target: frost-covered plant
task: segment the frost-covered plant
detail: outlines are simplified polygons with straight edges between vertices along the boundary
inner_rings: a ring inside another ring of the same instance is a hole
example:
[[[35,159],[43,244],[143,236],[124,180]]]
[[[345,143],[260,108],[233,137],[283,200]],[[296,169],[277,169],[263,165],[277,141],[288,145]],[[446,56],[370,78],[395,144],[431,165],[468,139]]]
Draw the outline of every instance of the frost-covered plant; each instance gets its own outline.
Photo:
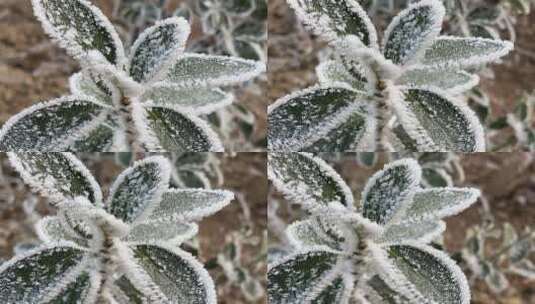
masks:
[[[66,153],[9,153],[10,160],[25,182],[58,208],[57,215],[44,218],[36,226],[37,234],[45,245],[15,257],[0,266],[0,302],[8,303],[216,303],[216,294],[213,282],[208,273],[193,256],[180,248],[182,242],[193,237],[198,231],[197,221],[220,210],[233,199],[233,192],[218,190],[190,189],[169,189],[170,165],[166,159],[160,156],[149,157],[135,163],[120,174],[111,187],[108,198],[103,200],[101,189],[86,167],[73,155]]]
[[[458,151],[469,152],[486,150],[483,129],[474,113],[453,95],[461,93],[477,85],[478,77],[465,71],[467,68],[495,61],[512,50],[512,44],[504,41],[478,38],[439,36],[445,12],[442,3],[437,0],[423,0],[411,5],[396,16],[385,31],[383,43],[379,46],[376,29],[357,0],[288,0],[300,20],[313,31],[330,42],[336,52],[336,60],[322,62],[317,69],[320,85],[283,97],[269,107],[269,148],[273,151],[362,151],[383,150],[434,151]]]
[[[274,186],[291,201],[298,204],[309,213],[308,217],[289,226],[286,232],[295,249],[291,254],[268,265],[268,291],[270,303],[347,303],[351,300],[361,303],[470,303],[470,290],[463,272],[447,254],[427,244],[444,233],[445,225],[442,218],[459,213],[477,200],[479,193],[478,189],[449,187],[425,189],[420,188],[421,170],[416,160],[406,159],[394,161],[372,176],[366,184],[359,204],[355,204],[351,190],[338,174],[322,160],[309,154],[295,153],[282,154],[270,153],[268,175]]]
[[[72,95],[35,105],[14,116],[5,124],[0,132],[0,150],[33,151],[164,151],[180,152],[189,151],[222,151],[223,147],[217,135],[199,115],[210,113],[231,103],[232,95],[217,88],[247,81],[264,71],[263,63],[232,57],[183,53],[190,31],[190,26],[183,18],[173,17],[158,22],[141,33],[129,50],[128,57],[116,31],[101,11],[86,0],[33,0],[34,11],[47,33],[81,63],[82,72],[72,76],[70,80]]]

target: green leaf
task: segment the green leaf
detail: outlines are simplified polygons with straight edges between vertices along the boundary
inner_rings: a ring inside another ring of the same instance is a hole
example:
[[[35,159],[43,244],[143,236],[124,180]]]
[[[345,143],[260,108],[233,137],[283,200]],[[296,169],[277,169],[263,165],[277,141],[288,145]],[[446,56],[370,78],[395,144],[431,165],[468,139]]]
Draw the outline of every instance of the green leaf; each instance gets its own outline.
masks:
[[[342,276],[338,276],[322,289],[321,292],[310,301],[311,304],[339,303],[346,303],[349,299],[348,295],[350,294],[352,286],[346,286],[347,281],[345,283]]]
[[[340,250],[340,241],[335,239],[331,237],[326,233],[321,230],[321,224],[315,219],[306,219],[308,220],[296,221],[288,226],[286,230],[286,234],[291,244],[297,248],[307,248],[322,246],[326,246],[334,250]]]
[[[209,114],[222,108],[232,103],[233,99],[233,95],[225,92],[219,89],[205,88],[185,88],[177,86],[156,86],[158,87],[153,87],[146,91],[142,97],[142,100],[149,102],[154,105],[169,108],[181,109],[198,115],[205,114]]]
[[[471,111],[467,105],[460,102],[434,90],[428,89],[408,89],[405,93],[403,100],[397,101],[396,115],[407,134],[418,144],[418,149],[428,152],[435,150],[442,151],[473,152],[485,151],[485,140],[482,126],[475,114]]]
[[[65,151],[68,147],[71,141],[81,134],[88,132],[97,127],[99,122],[107,115],[107,108],[88,97],[82,97],[68,96],[48,102],[40,103],[26,109],[16,115],[11,117],[2,127],[0,134],[0,150],[5,151],[38,151],[42,152],[59,151]]]
[[[60,0],[32,0],[35,14],[42,24],[45,31],[74,57],[79,60],[83,60],[88,51],[93,50],[99,51],[110,63],[120,65],[124,63],[124,51],[122,43],[117,33],[109,21],[102,12],[88,1],[82,0],[72,0],[68,1]]]
[[[179,58],[169,71],[164,83],[170,82],[183,87],[204,87],[227,86],[245,82],[259,75],[266,70],[263,63],[234,57],[218,56],[199,54],[185,54]]]
[[[153,79],[159,74],[165,75],[168,66],[184,51],[188,37],[190,33],[190,27],[188,23],[185,19],[177,17],[173,17],[159,21],[153,26],[144,30],[135,41],[131,49],[130,70],[130,74],[135,81],[140,82],[147,82]]]
[[[85,166],[73,155],[69,153],[60,153],[56,152],[48,153],[8,153],[12,165],[19,173],[25,182],[42,195],[52,200],[52,203],[61,203],[72,200],[78,196],[82,196],[88,199],[93,205],[100,206],[102,199],[102,195],[100,187],[94,178]]]
[[[163,194],[169,188],[170,172],[170,164],[166,158],[158,156],[149,157],[137,162],[131,167],[122,172],[117,178],[110,189],[110,194],[105,206],[108,212],[112,214],[119,219],[129,223],[134,221],[145,212],[149,212],[154,206],[159,203]]]
[[[301,153],[270,153],[268,156],[268,176],[276,188],[293,200],[307,208],[326,207],[330,203],[337,202],[352,210],[353,207],[353,198],[351,190],[334,169],[333,169],[322,160],[309,154]]]
[[[403,65],[413,61],[417,61],[425,51],[425,50],[439,34],[441,30],[445,12],[444,6],[438,1],[421,1],[412,5],[398,14],[390,24],[385,32],[384,45],[383,52],[386,59],[390,59],[396,64]]]
[[[396,272],[390,273],[379,273],[385,281],[397,291],[406,296],[410,293],[410,299],[419,303],[423,301],[431,300],[437,303],[453,303],[466,304],[470,303],[470,290],[464,275],[458,266],[445,254],[428,246],[414,247],[415,246],[397,245],[386,248],[389,267]]]
[[[420,167],[416,161],[412,159],[402,159],[390,163],[381,170],[374,174],[368,181],[362,193],[362,201],[361,203],[363,216],[382,225],[389,222],[398,210],[403,207],[411,201],[415,191],[418,187],[421,179],[421,171]]]
[[[410,303],[407,298],[393,289],[383,280],[377,275],[375,275],[366,283],[382,300],[386,304],[406,304]]]
[[[63,277],[75,269],[82,261],[86,253],[81,250],[61,243],[56,246],[43,247],[29,252],[22,256],[16,257],[2,264],[0,268],[0,299],[1,303],[30,303],[39,302],[39,299],[48,296],[48,292],[61,286]]]
[[[212,280],[207,272],[195,258],[188,253],[178,249],[172,249],[151,245],[140,245],[136,246],[131,246],[136,261],[146,274],[171,303],[210,304],[216,304],[216,296]]]
[[[95,279],[92,280],[91,275],[87,272],[82,272],[71,282],[58,294],[54,298],[49,300],[43,301],[43,303],[50,304],[80,303],[85,301],[89,303],[95,300],[96,296],[96,289],[90,289],[96,287],[91,285],[96,283]],[[49,293],[48,297],[49,299],[51,295]]]
[[[154,221],[174,222],[179,221],[194,221],[210,215],[220,210],[230,203],[234,199],[234,195],[231,191],[195,189],[170,189],[163,194],[160,202],[153,208],[147,218],[147,220]]]
[[[172,222],[141,222],[141,223],[134,225],[130,230],[124,240],[124,241],[132,243],[151,244],[156,244],[160,242],[163,242],[177,246],[183,242],[192,238],[198,231],[197,224]]]
[[[150,300],[140,291],[138,290],[126,276],[122,276],[113,283],[119,288],[122,293],[119,295],[115,293],[115,297],[121,299],[119,298],[125,297],[125,303],[142,304],[149,303]],[[123,302],[118,302],[121,303]]]
[[[443,221],[424,221],[416,223],[405,223],[388,225],[385,230],[376,240],[377,243],[398,244],[402,244],[408,242],[428,243],[439,237],[445,230],[446,227]]]
[[[299,252],[276,262],[268,267],[268,301],[275,304],[282,303],[301,303],[317,285],[328,272],[335,266],[337,259],[337,254],[327,251],[315,250]]]
[[[472,38],[450,37],[438,37],[426,52],[421,64],[430,66],[448,68],[456,68],[476,66],[495,61],[509,53],[513,48],[513,44],[507,41],[503,41],[491,39],[477,38]]]
[[[377,34],[375,28],[367,14],[357,1],[353,0],[342,1],[332,0],[289,0],[289,5],[295,10],[298,17],[304,24],[313,30],[315,34],[319,35],[330,41],[342,36],[351,35],[357,36],[365,45],[373,48],[377,48]]]
[[[70,146],[68,150],[75,152],[108,152],[112,146],[113,143],[114,133],[113,129],[107,124],[101,124],[100,126],[91,131],[75,140]]]
[[[471,89],[479,83],[479,77],[474,74],[470,74],[464,71],[418,68],[414,68],[406,71],[398,80],[398,84],[413,87],[418,87],[422,88],[429,87],[436,87],[452,94],[458,94]]]
[[[72,75],[69,79],[69,86],[72,94],[78,96],[85,95],[94,97],[97,100],[101,101],[106,104],[112,105],[112,97],[109,93],[105,91],[95,82],[91,76],[84,72],[80,72]]]
[[[194,117],[190,115],[186,115],[171,109],[160,107],[148,107],[147,114],[148,123],[150,127],[159,141],[160,145],[170,152],[219,152],[223,151],[222,145],[216,133],[210,129],[207,123],[198,118]]]
[[[361,122],[365,119],[356,117],[356,113],[365,116],[369,116],[368,98],[363,92],[357,92],[343,88],[327,88],[313,87],[282,98],[268,108],[268,121],[269,125],[268,134],[268,150],[273,151],[300,151],[320,140],[319,146],[324,148],[331,146],[342,148],[347,147],[348,140],[347,136],[341,143],[332,142],[331,138],[325,139],[329,132],[347,122],[352,131],[351,135],[360,134],[354,130],[360,130]],[[353,141],[349,141],[354,147],[357,137]],[[342,131],[334,131],[331,135],[338,134]]]
[[[73,233],[59,217],[55,216],[48,216],[41,219],[36,225],[36,232],[40,240],[46,243],[51,243],[63,241],[71,241],[79,245],[83,246],[87,246],[87,240],[82,238]]]
[[[366,85],[366,80],[363,76],[361,79],[355,77],[348,71],[344,65],[336,61],[332,60],[328,60],[319,64],[316,69],[316,74],[318,75],[319,81],[322,86],[348,86],[348,89],[364,90]]]
[[[440,168],[422,168],[422,178],[423,178],[422,182],[425,187],[445,187],[452,186],[453,182],[451,176],[444,170]]]

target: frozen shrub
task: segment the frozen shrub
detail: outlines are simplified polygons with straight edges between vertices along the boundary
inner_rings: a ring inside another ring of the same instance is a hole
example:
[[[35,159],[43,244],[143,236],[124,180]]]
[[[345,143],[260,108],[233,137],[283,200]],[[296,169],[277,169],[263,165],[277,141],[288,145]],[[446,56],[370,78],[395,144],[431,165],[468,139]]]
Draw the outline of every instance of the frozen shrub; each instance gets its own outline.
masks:
[[[135,163],[120,174],[111,187],[109,197],[104,201],[100,187],[84,165],[72,155],[67,153],[9,153],[10,160],[26,183],[45,197],[58,209],[57,215],[44,218],[36,225],[37,233],[44,245],[5,262],[0,268],[0,302],[5,303],[211,303],[216,303],[216,295],[213,282],[208,273],[193,256],[180,248],[181,243],[193,237],[199,231],[196,222],[226,206],[233,198],[233,192],[217,190],[191,189],[169,189],[171,167],[167,160],[160,156],[149,157]]]
[[[0,151],[169,151],[175,152],[194,151],[222,151],[223,147],[217,135],[199,115],[210,113],[231,103],[233,96],[217,87],[244,82],[260,74],[265,69],[262,63],[239,58],[189,53],[183,52],[191,29],[188,23],[184,18],[174,17],[159,21],[155,25],[144,30],[130,48],[128,57],[116,31],[100,10],[85,0],[33,0],[34,11],[47,33],[72,56],[79,61],[82,71],[70,78],[71,95],[32,106],[13,117],[5,124],[0,132]]]
[[[457,214],[475,202],[479,195],[479,190],[471,188],[438,187],[429,189],[420,188],[421,170],[416,161],[409,159],[403,159],[392,162],[371,177],[363,190],[360,203],[355,204],[350,188],[335,171],[320,159],[306,153],[270,153],[268,175],[274,186],[292,202],[300,205],[309,215],[306,219],[295,222],[288,227],[287,233],[294,250],[288,255],[274,261],[268,267],[268,291],[270,303],[364,303],[458,303],[468,304],[470,300],[470,290],[463,272],[447,254],[429,245],[431,241],[440,236],[445,229],[444,217]]]
[[[478,77],[465,70],[498,60],[513,49],[512,43],[493,39],[440,36],[441,28],[445,12],[443,4],[437,0],[423,0],[410,5],[393,19],[383,35],[383,42],[379,44],[376,29],[357,0],[288,0],[300,20],[315,33],[328,41],[335,51],[336,59],[321,63],[317,68],[320,85],[297,92],[282,98],[269,107],[269,149],[273,151],[362,151],[385,150],[410,151],[449,151],[472,152],[485,150],[485,141],[482,125],[469,107],[454,96],[477,85]]]

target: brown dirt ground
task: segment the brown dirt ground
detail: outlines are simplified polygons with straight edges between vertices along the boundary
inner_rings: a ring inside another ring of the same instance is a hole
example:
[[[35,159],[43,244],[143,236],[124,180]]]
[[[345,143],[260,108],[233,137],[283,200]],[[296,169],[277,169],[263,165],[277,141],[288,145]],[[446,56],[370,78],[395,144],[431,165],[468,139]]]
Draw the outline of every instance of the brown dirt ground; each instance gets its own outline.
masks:
[[[533,161],[535,154],[525,153],[480,153],[461,155],[461,163],[466,175],[464,182],[457,182],[458,186],[471,186],[480,188],[488,201],[498,226],[505,221],[509,222],[519,230],[527,226],[535,227],[535,165]],[[528,304],[535,303],[535,283],[515,277],[509,276],[512,288],[499,295],[492,294],[483,282],[476,281],[471,287],[472,293],[472,304]],[[447,252],[451,253],[459,251],[463,246],[467,229],[480,223],[481,202],[478,202],[464,212],[447,220],[447,228],[444,239]],[[346,158],[340,162],[335,163],[335,168],[349,185],[353,192],[356,201],[360,200],[360,195],[369,177],[383,166],[386,156],[381,154],[379,163],[370,168],[360,166],[353,160]],[[490,254],[493,248],[488,248]],[[276,241],[270,238],[270,242]],[[276,198],[280,198],[277,193]]]
[[[262,251],[262,238],[267,225],[266,209],[267,181],[265,174],[266,158],[265,153],[241,153],[236,155],[218,154],[223,170],[224,184],[213,188],[229,189],[242,197],[250,210],[252,222],[249,226],[244,219],[244,213],[239,203],[235,200],[228,206],[217,213],[205,219],[199,223],[200,260],[205,263],[216,258],[225,244],[225,236],[251,227],[249,238],[256,241],[248,245],[244,245],[241,260],[244,267],[265,285],[266,262],[263,256],[258,257]],[[35,197],[28,188],[23,185],[20,178],[11,168],[6,160],[5,154],[1,153],[0,161],[4,179],[0,181],[0,259],[7,259],[13,256],[13,249],[16,244],[37,241],[33,227],[35,220],[24,212],[23,202],[30,197]],[[108,154],[100,158],[94,155],[82,154],[81,159],[95,176],[102,187],[105,195],[114,179],[122,170],[113,160],[113,154]],[[218,293],[218,302],[224,304],[234,304],[251,303],[246,300],[238,287],[229,285],[220,268],[210,268],[209,272],[214,279]],[[47,205],[45,200],[40,199],[36,209],[40,215],[54,213],[54,209]],[[266,303],[265,298],[253,303]]]

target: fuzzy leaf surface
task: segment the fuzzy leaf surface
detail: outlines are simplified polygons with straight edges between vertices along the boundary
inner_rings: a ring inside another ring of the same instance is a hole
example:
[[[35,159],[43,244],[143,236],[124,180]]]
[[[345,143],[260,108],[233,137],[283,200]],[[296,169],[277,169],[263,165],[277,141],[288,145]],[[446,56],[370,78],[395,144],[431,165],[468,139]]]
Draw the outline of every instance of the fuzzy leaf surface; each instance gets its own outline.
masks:
[[[92,130],[90,132],[79,137],[70,144],[69,151],[76,152],[108,152],[113,144],[114,134],[114,130],[108,124],[104,123]]]
[[[286,233],[290,242],[297,248],[304,248],[311,247],[326,246],[335,250],[340,250],[340,244],[335,239],[331,238],[325,233],[320,230],[317,222],[313,219],[306,219],[308,220],[296,221],[294,222],[287,228]]]
[[[461,93],[470,89],[477,85],[479,81],[479,77],[477,75],[473,75],[463,71],[417,68],[408,70],[396,81],[401,85],[405,85],[411,87],[436,87],[450,93],[454,94]]]
[[[87,244],[86,239],[81,238],[71,232],[66,226],[67,223],[64,223],[59,217],[55,216],[50,216],[43,218],[37,223],[36,228],[36,232],[38,236],[42,241],[46,243],[50,243],[62,241],[71,241],[79,245],[86,246]]]
[[[416,223],[406,223],[389,225],[376,241],[380,243],[397,244],[401,244],[405,242],[409,242],[428,243],[442,234],[445,230],[445,224],[440,221],[424,221]]]
[[[316,70],[317,76],[318,74],[319,81],[322,86],[340,86],[349,85],[349,89],[350,88],[357,90],[365,90],[366,80],[364,79],[359,79],[355,77],[349,73],[344,65],[334,60],[329,60],[319,64]]]
[[[77,303],[84,303],[83,301],[90,303],[95,300],[96,296],[91,288],[95,288],[94,284],[98,282],[93,279],[92,281],[91,275],[87,272],[82,272],[77,276],[75,280],[69,283],[62,292],[57,295],[52,299],[46,301],[46,304],[54,304]]]
[[[65,151],[69,140],[76,137],[79,133],[94,127],[94,122],[98,116],[106,114],[107,109],[91,100],[80,97],[71,96],[62,98],[48,102],[40,103],[26,109],[11,118],[5,123],[0,132],[0,150],[5,151],[38,151],[42,152],[59,151]]]
[[[11,163],[19,173],[25,182],[42,195],[50,199],[55,203],[59,203],[73,199],[79,196],[85,197],[93,204],[97,206],[101,204],[102,196],[101,190],[94,178],[85,166],[72,154],[55,152],[49,153],[41,153],[33,152],[31,153],[8,153]]]
[[[144,212],[151,208],[159,202],[164,191],[166,191],[169,185],[170,173],[170,165],[166,159],[162,157],[157,156],[143,159],[121,173],[117,178],[110,190],[109,198],[105,208],[116,217],[128,223],[132,222]]]
[[[334,303],[344,303],[347,301],[346,297],[347,291],[346,289],[347,287],[342,276],[337,276],[331,283],[324,287],[324,289],[313,299],[309,302],[313,304]]]
[[[200,88],[186,88],[178,86],[159,86],[149,89],[142,97],[143,100],[151,102],[152,105],[171,108],[184,109],[196,115],[204,114],[208,114],[218,110],[232,103],[233,95],[218,89],[198,87]]]
[[[140,304],[149,303],[150,300],[140,291],[138,290],[126,276],[123,276],[118,279],[114,281],[115,286],[117,286],[122,293],[123,296],[126,297],[126,303]],[[116,297],[120,297],[117,294]],[[118,302],[121,303],[123,302]]]
[[[133,226],[124,240],[127,242],[147,244],[163,242],[175,245],[178,245],[184,241],[190,239],[197,233],[198,229],[197,225],[188,223],[168,222],[143,222]]]
[[[308,208],[312,208],[326,206],[330,203],[337,202],[349,208],[353,208],[353,197],[351,191],[347,185],[338,174],[328,165],[324,161],[309,154],[301,153],[270,153],[268,156],[268,175],[276,188],[290,198]]]
[[[80,72],[73,75],[69,78],[69,86],[72,94],[79,96],[84,95],[91,96],[98,100],[110,105],[112,104],[111,95],[100,87],[95,82],[88,73]]]
[[[402,159],[388,164],[384,168],[373,175],[368,181],[362,194],[362,209],[364,217],[382,225],[386,224],[394,215],[396,211],[405,206],[411,199],[419,185],[421,177],[421,170],[417,162],[411,159]]]
[[[380,297],[384,304],[408,304],[410,303],[407,298],[393,289],[383,280],[377,275],[374,275],[367,283],[367,285]]]
[[[130,62],[130,74],[135,81],[140,82],[146,82],[150,80],[167,65],[184,51],[187,39],[190,33],[190,28],[189,24],[185,19],[177,17],[173,17],[158,22],[153,26],[144,30],[133,44]]]

